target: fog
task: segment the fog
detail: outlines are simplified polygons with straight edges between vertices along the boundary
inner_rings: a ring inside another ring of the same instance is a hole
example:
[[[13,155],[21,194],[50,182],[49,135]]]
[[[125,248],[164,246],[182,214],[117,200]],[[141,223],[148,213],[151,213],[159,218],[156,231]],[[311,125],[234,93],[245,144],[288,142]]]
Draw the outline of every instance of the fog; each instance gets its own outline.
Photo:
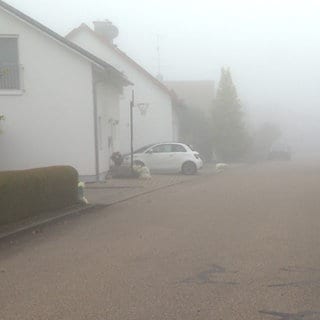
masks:
[[[157,36],[160,44],[160,70],[165,80],[219,80],[221,66],[229,66],[241,100],[251,122],[255,124],[270,121],[278,123],[282,128],[285,138],[298,150],[314,151],[319,147],[320,95],[320,48],[319,37],[320,23],[319,14],[320,4],[316,1],[297,1],[281,0],[251,1],[247,0],[207,1],[164,0],[160,1],[140,0],[133,1],[129,0],[106,1],[98,0],[70,0],[66,1],[40,0],[7,0],[7,2],[31,16],[63,35],[83,22],[89,24],[94,20],[109,19],[120,29],[120,35],[115,41],[119,47],[153,74],[158,73]]]

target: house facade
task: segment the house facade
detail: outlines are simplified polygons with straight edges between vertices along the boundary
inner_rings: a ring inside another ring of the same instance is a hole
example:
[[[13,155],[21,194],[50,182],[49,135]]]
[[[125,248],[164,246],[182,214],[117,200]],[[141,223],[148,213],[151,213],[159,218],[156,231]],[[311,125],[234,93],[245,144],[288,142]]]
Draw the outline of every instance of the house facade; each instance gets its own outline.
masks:
[[[2,121],[2,132],[0,136],[0,170],[16,170],[55,165],[70,165],[76,168],[84,180],[97,180],[103,177],[109,168],[110,156],[113,150],[118,149],[119,137],[113,135],[114,127],[120,117],[120,97],[123,93],[123,88],[131,84],[118,70],[90,53],[67,40],[33,19],[0,0],[0,114],[5,116],[5,121]]]
[[[135,149],[145,145],[155,143],[167,141],[176,141],[178,138],[178,123],[172,99],[171,93],[168,88],[139,65],[113,44],[113,39],[117,36],[118,32],[116,28],[108,21],[98,21],[94,23],[94,30],[84,24],[70,32],[67,36],[67,39],[84,48],[126,74],[126,75],[134,84],[133,88],[125,88],[120,103],[120,121],[115,131],[119,138],[120,143],[119,150],[123,153],[129,152],[130,148],[130,102],[132,98],[132,91],[134,88],[135,101],[135,106],[133,110],[134,136],[134,147]],[[141,114],[138,107],[140,104],[147,105],[147,110],[145,114]]]
[[[177,95],[183,104],[190,108],[191,108],[200,112],[206,117],[211,117],[212,115],[213,104],[215,97],[215,85],[214,81],[206,80],[200,81],[169,81],[165,83],[167,87],[174,91]]]

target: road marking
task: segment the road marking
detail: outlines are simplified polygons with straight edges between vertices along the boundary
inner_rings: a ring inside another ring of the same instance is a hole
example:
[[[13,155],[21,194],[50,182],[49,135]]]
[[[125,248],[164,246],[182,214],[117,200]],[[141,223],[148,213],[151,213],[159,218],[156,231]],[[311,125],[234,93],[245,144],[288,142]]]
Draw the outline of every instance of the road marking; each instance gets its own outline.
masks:
[[[320,312],[316,311],[305,311],[293,314],[294,313],[284,313],[272,311],[266,311],[262,310],[258,313],[269,315],[276,317],[277,317],[281,320],[320,320]]]
[[[212,279],[212,275],[219,274],[233,274],[238,272],[236,271],[228,271],[223,267],[214,264],[207,270],[203,271],[199,273],[194,277],[187,278],[181,281],[181,283],[186,283],[186,284],[190,283],[205,284],[218,284],[233,285],[237,285],[238,283],[234,281],[216,280]]]

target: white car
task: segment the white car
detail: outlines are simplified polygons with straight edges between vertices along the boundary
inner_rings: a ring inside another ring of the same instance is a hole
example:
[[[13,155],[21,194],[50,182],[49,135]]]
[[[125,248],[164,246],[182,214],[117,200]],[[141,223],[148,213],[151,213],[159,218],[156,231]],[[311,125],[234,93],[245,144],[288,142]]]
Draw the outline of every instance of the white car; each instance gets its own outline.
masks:
[[[134,164],[136,165],[147,166],[150,170],[154,172],[158,171],[177,172],[182,172],[183,174],[190,175],[197,173],[198,169],[202,168],[203,162],[198,152],[194,151],[191,147],[185,144],[179,143],[160,143],[146,146],[135,151],[133,156]],[[130,155],[126,155],[123,161],[127,164],[131,163],[130,162]]]

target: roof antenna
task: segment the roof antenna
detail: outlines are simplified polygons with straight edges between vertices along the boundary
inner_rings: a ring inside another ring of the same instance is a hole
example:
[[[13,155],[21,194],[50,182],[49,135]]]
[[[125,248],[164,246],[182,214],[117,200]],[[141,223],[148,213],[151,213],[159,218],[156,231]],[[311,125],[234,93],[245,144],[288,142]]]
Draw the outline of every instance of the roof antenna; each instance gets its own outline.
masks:
[[[160,44],[160,34],[157,34],[157,51],[158,67],[158,73],[156,77],[159,81],[163,81],[163,75],[161,73],[161,61]]]

